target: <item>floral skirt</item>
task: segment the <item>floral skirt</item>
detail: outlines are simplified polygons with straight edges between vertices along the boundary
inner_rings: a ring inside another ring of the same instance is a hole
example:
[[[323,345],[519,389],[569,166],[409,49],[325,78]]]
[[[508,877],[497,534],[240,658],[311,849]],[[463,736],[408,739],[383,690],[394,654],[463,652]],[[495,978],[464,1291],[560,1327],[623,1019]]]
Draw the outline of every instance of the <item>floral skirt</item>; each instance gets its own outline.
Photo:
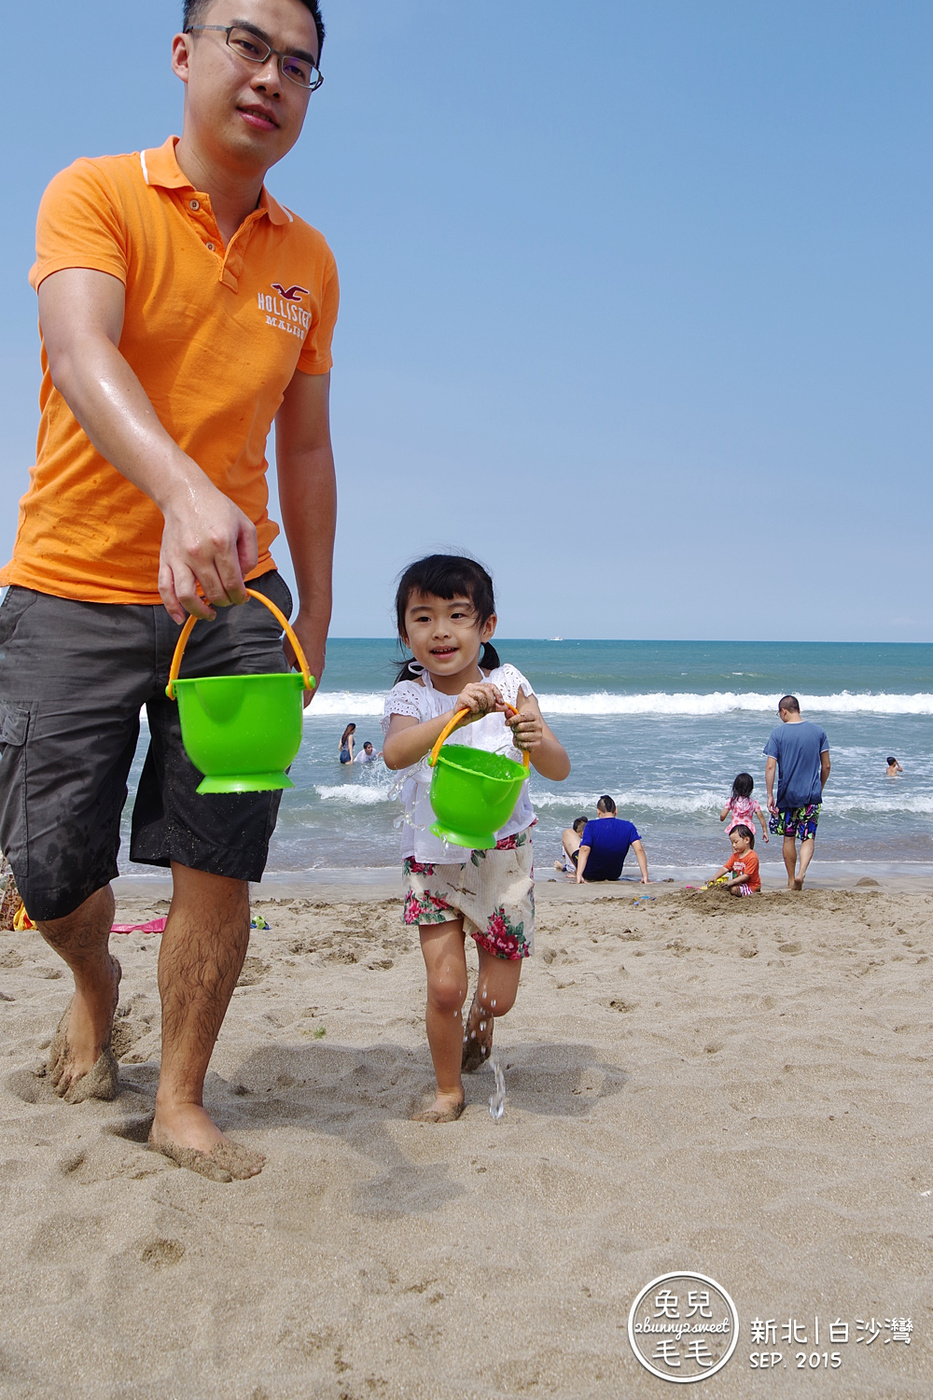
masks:
[[[464,864],[427,864],[408,857],[403,864],[407,887],[402,918],[407,925],[441,924],[461,915],[465,932],[480,946],[496,957],[513,960],[532,955],[534,948],[534,904],[532,843],[528,831],[504,838],[494,850],[475,850]]]

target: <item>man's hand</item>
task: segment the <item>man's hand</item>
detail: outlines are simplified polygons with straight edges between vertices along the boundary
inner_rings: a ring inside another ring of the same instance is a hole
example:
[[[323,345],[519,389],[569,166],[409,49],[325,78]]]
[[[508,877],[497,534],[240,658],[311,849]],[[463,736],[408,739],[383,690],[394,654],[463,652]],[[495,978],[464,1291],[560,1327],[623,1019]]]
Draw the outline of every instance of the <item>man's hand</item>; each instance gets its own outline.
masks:
[[[183,623],[187,612],[199,618],[214,618],[216,609],[246,602],[247,594],[244,577],[257,563],[258,547],[255,527],[246,515],[205,477],[201,482],[191,482],[165,505],[159,569],[159,592],[168,613],[178,623]]]

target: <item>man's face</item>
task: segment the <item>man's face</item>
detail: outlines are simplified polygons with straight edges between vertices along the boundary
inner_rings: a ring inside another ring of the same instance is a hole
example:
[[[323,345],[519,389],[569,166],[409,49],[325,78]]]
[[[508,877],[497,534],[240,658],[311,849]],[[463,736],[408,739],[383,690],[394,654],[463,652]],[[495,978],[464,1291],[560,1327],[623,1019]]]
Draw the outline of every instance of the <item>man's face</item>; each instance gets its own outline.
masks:
[[[270,168],[292,148],[301,132],[310,92],[282,76],[275,54],[263,63],[250,62],[227,45],[225,33],[210,30],[176,37],[173,46],[173,69],[186,85],[185,132],[220,163],[249,173]],[[243,25],[280,52],[319,57],[314,17],[299,0],[215,0],[198,24],[224,26]]]

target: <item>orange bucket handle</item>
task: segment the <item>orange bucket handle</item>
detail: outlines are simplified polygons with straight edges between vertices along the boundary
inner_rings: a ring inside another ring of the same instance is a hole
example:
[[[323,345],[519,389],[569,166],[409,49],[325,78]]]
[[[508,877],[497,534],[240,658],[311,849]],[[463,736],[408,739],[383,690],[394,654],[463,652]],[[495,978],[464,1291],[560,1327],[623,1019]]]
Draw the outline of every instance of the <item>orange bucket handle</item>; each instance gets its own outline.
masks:
[[[247,587],[248,596],[261,602],[270,610],[283,629],[293,648],[303,680],[305,690],[311,691],[315,683],[309,672],[307,660],[302,648],[288,620],[279,608],[272,601],[256,590]],[[189,615],[178,638],[171,664],[166,692],[169,699],[176,699],[175,683],[178,678],[184,653],[190,634],[197,619],[194,615]]]
[[[456,712],[444,728],[435,743],[428,757],[429,765],[433,767],[437,762],[440,750],[445,741],[460,724],[465,716],[469,715],[471,711],[465,707]],[[527,750],[523,752],[522,761],[527,772],[530,767],[530,757]],[[514,714],[518,713],[517,707],[507,704],[507,709]]]

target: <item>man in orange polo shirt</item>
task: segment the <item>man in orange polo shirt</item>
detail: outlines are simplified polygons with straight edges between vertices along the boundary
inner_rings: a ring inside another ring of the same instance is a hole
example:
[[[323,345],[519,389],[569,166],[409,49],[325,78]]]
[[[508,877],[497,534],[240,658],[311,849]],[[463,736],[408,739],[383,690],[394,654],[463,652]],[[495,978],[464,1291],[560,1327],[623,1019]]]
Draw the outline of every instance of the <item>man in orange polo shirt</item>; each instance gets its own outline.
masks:
[[[74,974],[75,994],[52,1043],[48,1072],[67,1102],[115,1096],[118,1070],[110,1045],[121,970],[109,952],[120,816],[144,703],[151,740],[133,812],[132,858],[172,869],[174,895],[159,955],[163,1061],[150,1142],[173,1159],[219,1181],[254,1175],[264,1158],[224,1138],[202,1107],[203,1078],[250,938],[248,881],[260,879],[277,810],[277,794],[196,796],[198,776],[182,750],[176,707],[163,695],[171,653],[187,613],[204,620],[189,641],[189,674],[283,671],[289,666],[277,625],[261,602],[247,598],[247,582],[289,612],[292,600],[269,551],[278,528],[267,516],[266,440],[274,420],[280,508],[300,594],[294,627],[315,676],[322,676],[329,613],[336,496],[328,417],[330,346],[338,303],[335,263],[321,235],[267,194],[263,178],[297,141],[319,72],[323,28],[317,0],[185,0],[184,31],[173,38],[172,67],[186,88],[182,137],[133,155],[79,161],[54,179],[41,202],[32,282],[39,295],[43,375],[37,461],[22,503],[13,557],[0,576],[9,587],[0,610],[0,846],[8,855],[27,909]]]

